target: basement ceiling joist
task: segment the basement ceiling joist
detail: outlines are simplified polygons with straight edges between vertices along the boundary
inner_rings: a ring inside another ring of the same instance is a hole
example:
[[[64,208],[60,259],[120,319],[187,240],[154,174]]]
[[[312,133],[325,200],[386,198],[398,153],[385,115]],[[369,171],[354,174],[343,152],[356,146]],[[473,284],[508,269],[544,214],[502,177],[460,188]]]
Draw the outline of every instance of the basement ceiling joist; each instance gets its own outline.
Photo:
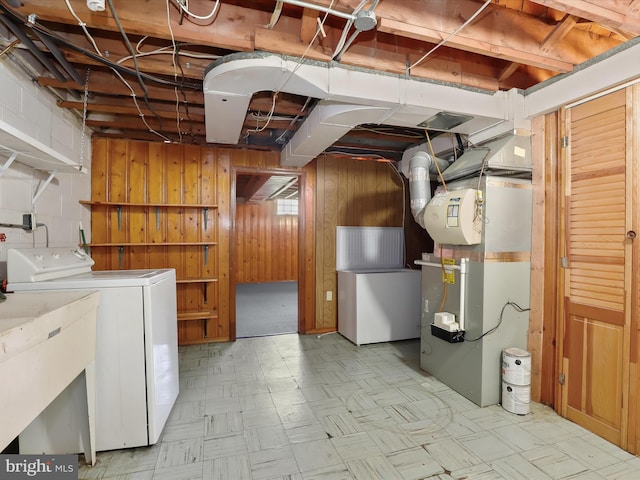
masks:
[[[2,16],[22,29],[55,66],[59,64],[41,38],[47,34],[76,71],[75,78],[86,78],[88,69],[87,123],[96,134],[124,138],[205,144],[202,81],[203,72],[213,60],[235,52],[265,51],[399,74],[487,90],[526,89],[604,53],[640,34],[640,0],[601,1],[597,0],[494,0],[487,5],[481,0],[371,0],[363,5],[363,11],[375,7],[376,26],[368,31],[358,32],[338,15],[320,12],[314,5],[351,15],[362,1],[358,0],[309,0],[305,8],[284,3],[279,6],[275,0],[221,0],[214,19],[203,22],[181,12],[175,0],[107,0],[104,12],[90,12],[84,0],[69,0],[73,13],[64,1],[24,0],[18,9],[6,0],[0,0]],[[249,106],[238,148],[250,148],[280,150],[315,105],[316,98],[257,91]],[[353,151],[359,146],[372,158],[399,159],[404,147],[424,141],[424,131],[369,124],[366,129],[354,129],[330,147],[334,151]],[[83,115],[85,85],[68,78],[62,80],[42,66],[23,44],[6,53],[40,72],[36,81],[59,96],[59,106]],[[189,10],[204,16],[217,4],[210,0],[189,0]],[[5,29],[5,46],[16,40],[13,34]],[[353,40],[340,49],[342,34]],[[460,31],[456,30],[482,9],[475,19]],[[85,23],[89,38],[78,23]],[[119,69],[122,79],[108,67]],[[135,48],[136,62],[131,57],[131,48]],[[119,23],[130,45],[125,42]]]

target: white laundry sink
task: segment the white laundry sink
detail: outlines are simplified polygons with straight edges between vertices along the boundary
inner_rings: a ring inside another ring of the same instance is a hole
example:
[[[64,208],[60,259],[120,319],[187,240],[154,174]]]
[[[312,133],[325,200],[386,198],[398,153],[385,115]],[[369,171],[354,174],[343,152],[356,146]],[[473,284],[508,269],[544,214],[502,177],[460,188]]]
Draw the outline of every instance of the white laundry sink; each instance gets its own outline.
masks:
[[[100,296],[99,292],[59,292],[15,293],[7,295],[7,300],[0,304],[0,382],[3,392],[0,396],[0,449],[4,448],[29,425],[62,392],[85,370],[87,397],[87,421],[83,440],[86,460],[95,463],[95,446],[94,441],[95,379],[96,317]]]

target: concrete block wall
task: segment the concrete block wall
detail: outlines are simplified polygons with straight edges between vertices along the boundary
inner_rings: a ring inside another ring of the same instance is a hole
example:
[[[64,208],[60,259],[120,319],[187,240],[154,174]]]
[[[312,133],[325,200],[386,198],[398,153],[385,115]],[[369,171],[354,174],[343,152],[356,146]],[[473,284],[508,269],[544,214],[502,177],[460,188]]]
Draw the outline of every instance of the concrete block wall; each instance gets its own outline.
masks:
[[[79,223],[85,229],[87,241],[90,241],[90,210],[78,203],[82,199],[90,199],[90,173],[84,174],[58,173],[32,206],[32,200],[35,194],[49,177],[49,173],[19,164],[19,157],[0,177],[0,224],[22,224],[22,214],[34,212],[37,223],[46,224],[49,232],[49,246],[60,246],[77,245],[79,241]],[[5,55],[0,60],[0,119],[8,124],[83,166],[90,172],[90,130],[86,131],[84,142],[84,154],[80,155],[83,140],[81,120],[56,105],[56,99],[49,91],[38,86]],[[46,245],[46,229],[40,226],[32,233],[19,228],[8,228],[0,226],[0,234],[5,234],[0,236],[0,281],[6,277],[6,252],[8,248],[21,248]],[[0,152],[0,168],[6,164],[7,155]]]

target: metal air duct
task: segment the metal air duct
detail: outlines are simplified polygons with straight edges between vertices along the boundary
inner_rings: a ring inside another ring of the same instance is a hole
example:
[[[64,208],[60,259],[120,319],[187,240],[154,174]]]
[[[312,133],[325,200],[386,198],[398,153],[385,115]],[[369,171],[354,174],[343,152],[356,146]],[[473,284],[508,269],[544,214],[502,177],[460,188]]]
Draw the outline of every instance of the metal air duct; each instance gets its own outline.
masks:
[[[237,144],[242,133],[243,123],[253,93],[264,91],[292,93],[320,100],[303,124],[281,152],[281,164],[287,166],[302,166],[316,157],[351,128],[364,123],[372,123],[414,128],[443,111],[453,114],[467,115],[471,118],[447,131],[469,135],[503,123],[511,117],[511,110],[507,92],[495,92],[414,78],[367,69],[347,66],[334,62],[329,63],[257,52],[230,54],[211,64],[206,70],[203,83],[205,102],[206,134],[208,142]]]

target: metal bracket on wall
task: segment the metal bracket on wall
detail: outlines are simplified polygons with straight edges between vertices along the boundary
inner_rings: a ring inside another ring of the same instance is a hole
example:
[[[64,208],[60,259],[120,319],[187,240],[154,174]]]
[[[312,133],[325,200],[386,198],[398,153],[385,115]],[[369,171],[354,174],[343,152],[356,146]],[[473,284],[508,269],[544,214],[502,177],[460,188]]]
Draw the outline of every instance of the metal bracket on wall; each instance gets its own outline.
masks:
[[[205,305],[208,304],[208,284],[207,282],[203,282],[203,302]]]
[[[118,249],[118,255],[119,269],[122,269],[123,267],[124,252],[124,248],[123,246],[119,246]]]
[[[49,171],[49,176],[45,182],[41,185],[40,186],[37,191],[34,195],[32,199],[32,205],[35,205],[36,202],[39,197],[44,191],[46,188],[51,182],[56,175],[58,171],[51,171],[50,173]]]
[[[204,247],[204,262],[203,262],[205,266],[208,264],[209,248],[208,244],[207,246],[206,244]]]
[[[203,228],[206,232],[207,229],[208,223],[208,213],[209,209],[208,207],[204,207],[203,210]]]
[[[122,207],[120,206],[116,206],[117,214],[117,220],[118,230],[121,230],[122,220]]]
[[[156,231],[159,231],[160,229],[160,208],[158,207],[155,208],[156,224]]]
[[[8,169],[16,158],[18,154],[17,152],[13,152],[11,156],[9,157],[5,163],[0,169],[0,176],[2,176],[7,169]]]

